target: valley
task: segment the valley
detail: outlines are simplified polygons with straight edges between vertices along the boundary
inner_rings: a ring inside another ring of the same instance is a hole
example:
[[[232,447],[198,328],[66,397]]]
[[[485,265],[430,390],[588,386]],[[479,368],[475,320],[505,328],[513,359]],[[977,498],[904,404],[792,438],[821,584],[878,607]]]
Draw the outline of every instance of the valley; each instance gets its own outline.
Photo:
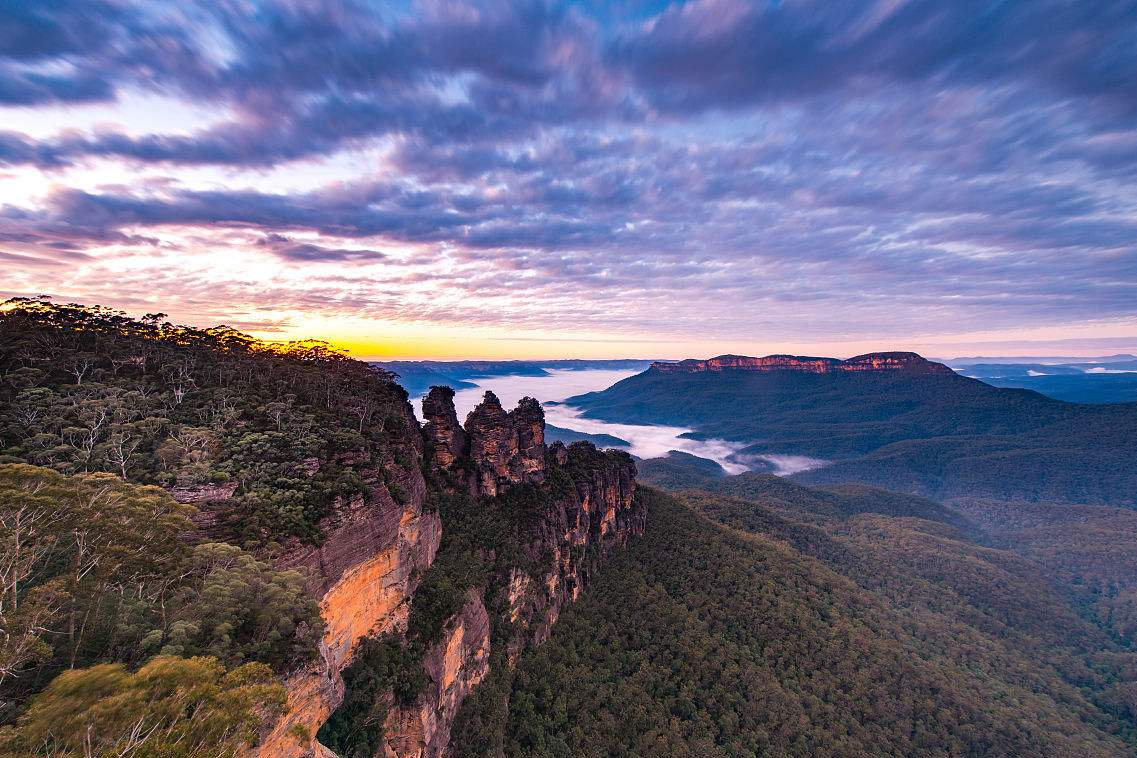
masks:
[[[1028,390],[999,388],[962,376],[939,364],[910,353],[869,355],[843,363],[834,359],[775,356],[741,368],[696,362],[656,365],[605,390],[567,399],[587,417],[625,423],[657,422],[689,426],[696,437],[722,439],[741,446],[735,456],[797,455],[826,460],[828,464],[794,474],[802,482],[831,483],[854,481],[941,499],[974,495],[1005,499],[1045,500],[1137,506],[1137,404],[1084,404],[1059,401]]]
[[[101,746],[132,739],[131,709],[112,692],[171,698],[170,682],[192,678],[200,698],[143,710],[153,749],[176,752],[185,735],[222,745],[225,758],[544,756],[1126,756],[1137,746],[1137,525],[1129,493],[1132,407],[1072,405],[1029,392],[992,387],[910,354],[869,355],[854,360],[738,357],[633,368],[531,366],[523,373],[470,377],[413,398],[393,375],[316,343],[269,344],[228,329],[199,330],[99,309],[16,300],[2,313],[0,501],[17,604],[5,607],[0,748],[22,758],[44,744],[82,745],[89,724]],[[987,450],[1000,450],[1016,476],[984,466]],[[1090,453],[1114,462],[1096,482],[1086,464]],[[1031,445],[1026,440],[1063,432],[1062,447]],[[887,478],[867,462],[895,456]],[[965,478],[928,477],[955,466]],[[894,451],[923,449],[916,461]]]

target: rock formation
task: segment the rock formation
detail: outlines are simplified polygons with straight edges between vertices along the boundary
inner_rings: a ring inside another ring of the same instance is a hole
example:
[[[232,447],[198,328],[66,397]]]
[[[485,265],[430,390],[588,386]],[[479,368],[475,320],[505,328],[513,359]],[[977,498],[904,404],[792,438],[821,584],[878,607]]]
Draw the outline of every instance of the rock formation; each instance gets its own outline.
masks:
[[[510,484],[538,483],[544,480],[546,449],[544,439],[544,413],[538,401],[528,397],[522,399],[515,410],[505,413],[495,393],[486,391],[482,402],[468,415],[465,428],[469,441],[469,458],[473,465],[474,476],[473,491],[483,496],[495,496]]]
[[[516,429],[494,392],[486,392],[483,401],[468,415],[465,426],[470,442],[470,458],[474,465],[475,487],[477,492],[489,496],[498,495],[498,483],[512,481],[512,463],[518,454],[518,437]]]
[[[578,598],[599,562],[613,549],[625,545],[631,536],[644,532],[647,512],[635,502],[635,466],[630,456],[621,451],[599,451],[590,443],[544,445],[544,415],[537,401],[525,397],[511,413],[505,413],[493,393],[487,393],[484,402],[469,414],[466,429],[470,440],[469,463],[477,475],[478,492],[484,496],[500,493],[517,484],[535,484],[556,476],[562,487],[543,489],[545,502],[522,533],[520,546],[534,570],[513,569],[501,581],[506,593],[506,617],[517,632],[504,649],[507,665],[513,665],[526,645],[545,642],[566,603]],[[445,624],[443,636],[427,653],[423,664],[432,682],[413,704],[391,708],[385,722],[385,755],[400,758],[440,758],[446,751],[453,721],[462,702],[489,672],[491,622],[481,594],[472,590],[463,609]]]
[[[464,429],[459,425],[453,401],[454,389],[442,386],[436,386],[431,388],[423,403],[423,412],[426,423],[424,427],[424,433],[430,447],[432,464],[440,469],[449,471],[458,460],[466,456],[469,443]]]
[[[320,527],[327,537],[319,546],[295,544],[286,547],[276,564],[305,572],[310,591],[319,596],[327,627],[318,661],[292,674],[285,683],[289,693],[285,713],[250,754],[258,758],[331,758],[335,754],[316,740],[318,730],[345,697],[341,676],[361,636],[405,631],[411,596],[435,557],[445,524],[424,509],[430,487],[455,488],[483,498],[494,497],[517,485],[538,486],[540,506],[518,532],[529,570],[514,569],[498,579],[508,607],[503,614],[517,632],[503,649],[504,659],[512,666],[526,645],[545,641],[565,604],[577,598],[602,557],[644,529],[646,513],[635,499],[635,465],[625,452],[599,450],[585,442],[547,447],[544,440],[544,414],[538,401],[526,397],[508,414],[491,392],[468,417],[464,430],[457,422],[452,389],[434,387],[424,402],[425,427],[420,430],[408,403],[405,408],[407,434],[394,442],[381,460],[348,461],[368,486],[368,495],[337,503]],[[443,624],[441,638],[425,652],[422,665],[431,682],[411,705],[396,705],[388,692],[382,755],[398,758],[440,758],[447,748],[454,719],[463,701],[489,673],[493,619],[482,590],[471,589],[461,610]],[[424,470],[442,473],[432,485],[424,475]]]
[[[754,371],[799,371],[819,374],[867,371],[901,371],[906,373],[930,375],[946,375],[954,373],[948,366],[930,361],[915,353],[909,352],[883,352],[860,355],[846,360],[832,358],[779,355],[756,357],[725,355],[703,360],[689,359],[677,362],[657,362],[652,364],[651,369],[662,373],[684,373],[715,372],[729,370]]]
[[[343,683],[340,676],[361,637],[405,627],[410,598],[438,549],[442,528],[437,514],[424,512],[427,488],[419,463],[424,453],[423,441],[409,403],[403,409],[407,432],[394,441],[382,460],[345,459],[358,472],[368,488],[367,496],[337,502],[319,526],[327,536],[318,547],[295,542],[275,561],[279,568],[294,568],[307,575],[309,591],[321,598],[321,612],[327,626],[320,648],[320,658],[287,678],[288,701],[283,715],[252,753],[259,758],[293,758],[334,755],[314,739],[317,731],[343,699]],[[416,463],[405,468],[396,463],[400,457]],[[390,493],[396,484],[401,494],[399,501]]]
[[[511,461],[511,480],[519,482],[538,483],[544,480],[546,452],[544,412],[539,402],[531,397],[525,397],[520,400],[516,409],[510,412],[510,420],[517,433],[518,439],[518,454],[514,461]]]
[[[630,456],[622,451],[598,451],[591,443],[579,442],[569,446],[555,445],[549,457],[562,471],[573,471],[572,489],[557,496],[542,513],[523,546],[531,562],[544,568],[535,578],[516,573],[510,577],[509,617],[525,631],[508,654],[512,661],[526,641],[539,644],[547,638],[564,604],[579,597],[596,563],[588,558],[603,559],[612,549],[624,546],[632,535],[642,534],[646,524],[646,511],[635,503],[635,466]]]
[[[388,712],[384,725],[386,754],[403,758],[436,758],[442,755],[448,745],[453,722],[463,701],[490,672],[491,622],[481,593],[471,590],[461,611],[446,624],[443,639],[426,652],[423,664],[430,681],[427,690],[413,705],[393,708]]]

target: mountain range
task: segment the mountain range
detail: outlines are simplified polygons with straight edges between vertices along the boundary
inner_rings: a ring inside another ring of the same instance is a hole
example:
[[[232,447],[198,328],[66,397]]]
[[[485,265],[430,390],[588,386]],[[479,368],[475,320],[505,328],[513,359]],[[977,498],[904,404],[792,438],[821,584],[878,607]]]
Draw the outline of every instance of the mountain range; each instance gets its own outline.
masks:
[[[1055,399],[1086,403],[1116,403],[1137,402],[1137,358],[1129,353],[1089,358],[960,358],[944,362],[965,376],[979,379],[995,386],[1031,389]]]
[[[391,373],[398,382],[413,397],[424,394],[432,386],[448,386],[454,389],[469,389],[478,385],[469,380],[494,376],[547,376],[551,370],[641,370],[648,367],[652,361],[633,359],[595,360],[581,359],[557,359],[541,361],[513,360],[408,361],[376,361],[371,364]]]
[[[803,482],[860,482],[943,499],[967,495],[1137,505],[1137,404],[1082,404],[1060,401],[1029,390],[997,388],[912,353],[877,353],[844,360],[789,356],[750,358],[737,356],[654,364],[648,370],[602,390],[567,399],[588,417],[624,423],[662,423],[693,428],[692,436],[723,439],[743,444],[735,459],[743,462],[772,454],[802,455],[829,461],[827,465],[795,475]]]

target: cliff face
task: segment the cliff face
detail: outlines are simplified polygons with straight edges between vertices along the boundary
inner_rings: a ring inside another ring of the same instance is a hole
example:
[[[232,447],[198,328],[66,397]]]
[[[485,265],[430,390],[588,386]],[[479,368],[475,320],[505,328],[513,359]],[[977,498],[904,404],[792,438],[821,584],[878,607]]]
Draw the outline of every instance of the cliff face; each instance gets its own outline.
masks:
[[[320,528],[327,536],[319,546],[292,544],[277,560],[278,567],[300,569],[308,578],[309,590],[321,598],[321,609],[327,626],[318,661],[292,674],[286,683],[289,694],[285,713],[250,754],[259,758],[294,758],[335,755],[316,740],[317,731],[344,699],[343,673],[361,637],[405,630],[412,595],[435,558],[445,526],[437,514],[424,511],[431,487],[452,488],[482,499],[496,497],[517,486],[539,486],[538,507],[518,534],[529,569],[516,569],[497,579],[506,610],[497,612],[517,630],[503,650],[511,666],[525,645],[546,639],[564,604],[578,597],[600,558],[644,529],[645,513],[634,501],[634,463],[625,453],[599,451],[587,443],[545,445],[543,412],[538,402],[528,397],[509,413],[491,392],[470,415],[464,428],[458,424],[451,390],[434,387],[424,404],[425,426],[420,430],[408,404],[404,410],[407,433],[396,438],[378,460],[358,458],[346,461],[366,483],[367,495],[336,503]],[[381,755],[403,758],[437,758],[445,753],[460,705],[489,673],[493,620],[484,589],[471,589],[461,610],[443,623],[441,638],[425,651],[422,664],[430,683],[411,705],[397,705],[388,692]]]
[[[556,442],[550,450],[549,459],[557,474],[571,472],[571,485],[561,492],[537,521],[524,548],[532,562],[543,567],[536,577],[513,572],[509,578],[509,617],[522,631],[508,655],[513,661],[526,640],[539,645],[547,638],[564,604],[579,597],[595,565],[583,558],[587,549],[595,559],[603,559],[612,549],[625,545],[631,536],[642,534],[646,523],[646,511],[635,504],[635,468],[629,457],[599,452],[589,443],[576,443],[568,447]]]
[[[502,614],[516,632],[505,643],[504,658],[511,667],[527,644],[539,644],[547,638],[565,603],[578,599],[592,572],[607,553],[644,531],[647,512],[635,502],[635,467],[629,455],[615,451],[601,452],[588,443],[544,445],[544,414],[538,402],[525,397],[514,411],[506,413],[493,393],[486,393],[485,401],[469,414],[465,430],[469,440],[469,460],[428,453],[428,459],[460,489],[468,488],[483,498],[499,495],[518,485],[541,484],[541,504],[519,535],[528,570],[515,568],[497,579],[504,600]],[[492,619],[482,591],[471,590],[464,608],[445,623],[442,639],[428,650],[423,665],[432,682],[413,704],[388,710],[382,755],[403,758],[436,758],[445,755],[454,719],[462,702],[489,673]],[[451,393],[438,392],[429,412],[427,428],[443,428],[454,413]]]
[[[424,415],[427,419],[426,434],[431,450],[429,457],[433,466],[466,486],[474,494],[493,497],[511,484],[538,483],[544,481],[546,466],[546,447],[544,437],[544,414],[539,402],[532,398],[523,398],[514,411],[506,412],[493,392],[486,392],[483,401],[468,415],[464,429],[457,426],[456,413],[453,403],[453,391],[443,387],[433,387],[424,402]]]
[[[453,401],[454,389],[442,386],[436,386],[431,388],[423,403],[423,411],[425,419],[424,434],[431,449],[431,462],[437,469],[450,470],[456,462],[467,455],[469,442],[465,430],[459,425]]]
[[[435,758],[443,755],[449,743],[452,725],[462,703],[490,672],[491,622],[481,591],[471,590],[461,611],[447,622],[443,639],[429,650],[424,658],[423,667],[430,680],[427,690],[413,705],[390,709],[384,723],[385,743],[382,754],[402,758]]]
[[[823,374],[830,373],[869,371],[900,371],[908,373],[926,375],[934,374],[949,375],[955,373],[945,365],[926,360],[914,352],[885,352],[866,354],[843,360],[833,358],[780,355],[757,357],[726,355],[704,360],[689,359],[673,363],[659,362],[652,364],[651,369],[663,373],[690,373],[732,370],[755,371],[798,371]]]
[[[403,407],[406,433],[396,438],[380,460],[358,458],[347,461],[365,481],[367,496],[336,503],[320,526],[326,537],[318,547],[294,543],[275,561],[280,568],[295,568],[306,575],[310,592],[321,598],[321,613],[327,625],[318,660],[291,675],[285,683],[289,697],[283,715],[252,753],[259,758],[293,758],[334,755],[315,740],[317,731],[343,699],[342,671],[348,664],[359,638],[405,627],[410,598],[437,551],[442,527],[437,514],[423,512],[428,487],[419,464],[425,447],[409,403]],[[396,457],[415,462],[405,469],[396,463]],[[396,484],[402,503],[392,496]]]

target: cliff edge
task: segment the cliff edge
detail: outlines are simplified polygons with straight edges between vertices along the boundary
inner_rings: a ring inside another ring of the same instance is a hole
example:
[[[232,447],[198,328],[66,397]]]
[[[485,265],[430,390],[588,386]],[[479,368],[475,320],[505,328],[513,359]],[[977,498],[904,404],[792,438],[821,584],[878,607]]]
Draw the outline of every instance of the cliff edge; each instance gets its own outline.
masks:
[[[328,626],[319,661],[288,678],[289,701],[284,714],[251,754],[260,758],[293,758],[336,755],[316,736],[345,700],[344,674],[362,637],[397,639],[408,637],[408,621],[417,588],[430,582],[430,572],[445,538],[478,542],[436,502],[458,502],[477,515],[501,512],[513,522],[500,525],[509,544],[479,547],[490,578],[465,590],[458,607],[429,639],[416,640],[424,686],[409,701],[388,687],[376,695],[373,712],[383,714],[381,736],[373,755],[403,758],[436,758],[445,754],[460,706],[496,665],[512,666],[526,646],[545,641],[565,604],[577,598],[606,554],[644,531],[646,512],[635,496],[635,466],[629,455],[619,451],[599,451],[591,443],[545,444],[543,411],[538,401],[527,397],[509,412],[491,392],[460,426],[450,388],[433,387],[423,405],[425,424],[420,428],[407,404],[405,420],[411,431],[384,460],[353,462],[368,485],[368,495],[337,504],[324,529],[328,537],[318,548],[298,546],[280,557],[279,564],[305,571]]]

